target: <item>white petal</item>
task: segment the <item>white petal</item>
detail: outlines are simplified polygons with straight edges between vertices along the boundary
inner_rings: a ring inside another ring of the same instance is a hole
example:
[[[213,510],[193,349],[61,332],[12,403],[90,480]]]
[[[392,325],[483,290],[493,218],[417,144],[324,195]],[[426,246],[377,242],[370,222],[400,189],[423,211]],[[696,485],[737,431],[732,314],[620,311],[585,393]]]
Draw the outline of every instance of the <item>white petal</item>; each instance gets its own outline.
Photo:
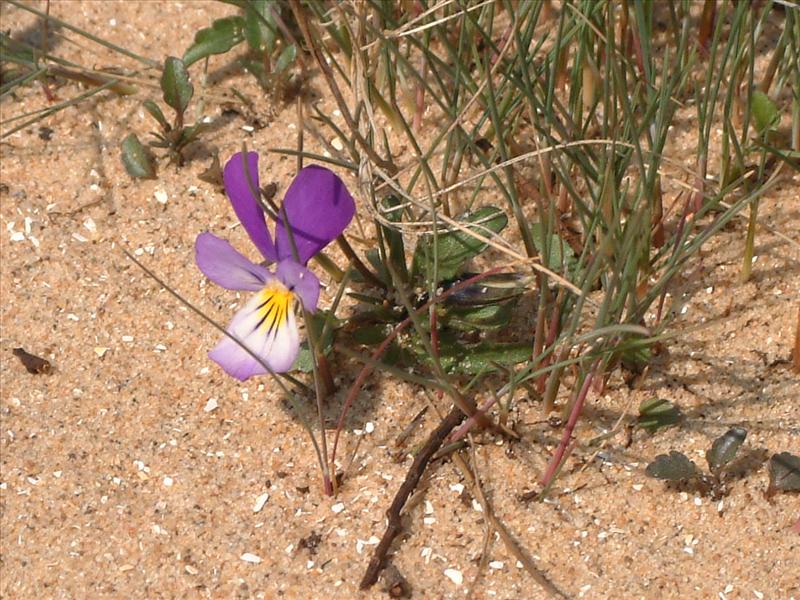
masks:
[[[293,294],[277,282],[268,286],[256,295],[235,315],[227,331],[258,356],[275,372],[284,372],[290,369],[299,351],[299,334],[294,311],[295,299]],[[262,365],[238,344],[226,336],[208,355],[229,374],[243,381],[254,375],[263,374],[267,372]]]

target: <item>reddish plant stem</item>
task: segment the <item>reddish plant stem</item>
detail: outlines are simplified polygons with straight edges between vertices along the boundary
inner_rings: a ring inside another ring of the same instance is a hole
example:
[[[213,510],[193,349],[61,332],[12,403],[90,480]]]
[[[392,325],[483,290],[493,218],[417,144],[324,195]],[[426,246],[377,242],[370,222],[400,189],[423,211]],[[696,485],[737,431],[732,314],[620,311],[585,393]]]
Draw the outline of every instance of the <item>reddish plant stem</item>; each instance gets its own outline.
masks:
[[[563,459],[574,429],[591,386],[595,369],[599,363],[599,358],[592,366],[586,376],[571,412],[569,418],[558,446],[545,472],[540,481],[543,486],[548,487],[551,483],[554,475],[558,469]]]
[[[460,426],[452,433],[448,441],[451,443],[455,442],[464,437],[475,425],[480,417],[486,414],[487,411],[498,401],[498,397],[494,396],[488,400],[476,410],[475,414],[471,416]]]
[[[340,436],[346,416],[362,386],[374,368],[370,363],[363,367],[349,391],[337,424],[330,464],[334,464]],[[466,287],[502,271],[502,267],[496,267],[465,280],[449,288],[439,295],[435,296],[415,311],[416,316],[421,314],[433,304],[443,301],[452,294]],[[410,316],[397,325],[387,337],[372,354],[372,361],[377,361],[396,337],[413,322]]]

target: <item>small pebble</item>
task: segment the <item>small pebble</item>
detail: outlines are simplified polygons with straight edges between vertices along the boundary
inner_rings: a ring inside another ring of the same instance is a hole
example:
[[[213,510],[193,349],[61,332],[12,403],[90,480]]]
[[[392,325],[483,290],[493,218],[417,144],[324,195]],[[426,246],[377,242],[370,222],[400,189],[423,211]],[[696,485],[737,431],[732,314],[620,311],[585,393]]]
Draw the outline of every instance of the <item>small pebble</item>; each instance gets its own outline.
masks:
[[[498,570],[503,568],[505,564],[501,561],[491,561],[490,563],[489,561],[489,566],[491,569]]]
[[[344,503],[340,502],[335,504],[331,507],[332,513],[333,511],[336,515],[337,514],[341,513],[344,509],[345,507]]]
[[[171,487],[174,483],[174,481],[171,477],[167,476],[166,475],[163,479],[163,485],[167,487]]]
[[[162,204],[166,204],[168,200],[168,195],[166,191],[162,190],[157,190],[154,192],[154,196],[156,200],[156,201]]]
[[[213,398],[209,398],[204,408],[205,412],[209,413],[213,411],[218,408],[218,402],[215,398],[211,397]]]

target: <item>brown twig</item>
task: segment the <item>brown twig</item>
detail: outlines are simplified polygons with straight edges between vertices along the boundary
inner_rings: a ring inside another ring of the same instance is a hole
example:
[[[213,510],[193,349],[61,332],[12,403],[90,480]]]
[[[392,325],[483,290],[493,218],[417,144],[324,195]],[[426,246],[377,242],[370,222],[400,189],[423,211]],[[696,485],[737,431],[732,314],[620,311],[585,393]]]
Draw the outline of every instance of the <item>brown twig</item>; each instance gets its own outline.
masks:
[[[459,408],[454,406],[446,417],[430,435],[409,469],[404,481],[398,490],[386,514],[388,523],[382,538],[376,548],[360,584],[360,590],[369,589],[377,580],[386,560],[388,551],[394,539],[402,529],[401,512],[405,504],[421,478],[431,458],[439,448],[451,430],[459,424],[466,416]]]

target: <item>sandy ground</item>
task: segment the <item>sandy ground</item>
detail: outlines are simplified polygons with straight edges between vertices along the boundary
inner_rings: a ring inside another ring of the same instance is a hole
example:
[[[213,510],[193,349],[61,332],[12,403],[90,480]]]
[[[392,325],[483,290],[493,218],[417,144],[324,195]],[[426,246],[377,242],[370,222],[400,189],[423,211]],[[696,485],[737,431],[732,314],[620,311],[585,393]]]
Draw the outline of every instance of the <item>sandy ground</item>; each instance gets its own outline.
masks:
[[[140,99],[105,96],[66,110],[3,141],[0,201],[2,392],[0,396],[0,595],[5,598],[383,598],[384,591],[357,592],[358,582],[384,526],[384,513],[412,460],[394,450],[395,437],[427,401],[422,390],[373,375],[347,426],[344,457],[361,441],[349,478],[337,499],[322,496],[314,452],[300,424],[267,379],[240,384],[228,378],[205,355],[219,336],[127,260],[119,248],[128,248],[190,300],[221,322],[227,322],[238,296],[208,283],[194,265],[193,242],[199,231],[212,230],[244,250],[249,244],[220,190],[197,179],[216,149],[224,159],[246,142],[257,150],[294,145],[293,110],[279,112],[268,128],[247,132],[242,117],[222,114],[219,101],[207,100],[206,111],[218,124],[184,169],[162,166],[158,181],[132,182],[120,164],[118,143],[131,130],[143,136],[152,127],[140,106]],[[632,391],[616,376],[602,397],[592,395],[576,436],[584,442],[610,428],[624,409],[654,395],[678,404],[687,417],[683,424],[650,437],[637,430],[628,449],[622,432],[595,458],[593,449],[578,447],[546,503],[521,502],[519,496],[534,486],[561,432],[543,422],[539,405],[521,400],[513,413],[521,441],[479,440],[476,456],[483,487],[496,512],[555,585],[572,598],[800,598],[800,536],[789,529],[800,516],[798,496],[780,495],[765,501],[767,457],[777,451],[800,452],[800,384],[788,365],[800,297],[800,199],[800,177],[795,173],[761,201],[762,220],[795,240],[794,245],[762,229],[758,236],[754,277],[746,286],[736,283],[746,222],[737,219],[682,275],[686,310],[677,323],[686,332],[668,344],[668,352],[641,390]],[[434,468],[421,500],[409,513],[392,561],[409,582],[415,598],[462,598],[480,571],[475,598],[540,598],[544,594],[494,535],[488,537],[486,568],[478,569],[488,526],[456,467],[449,460]],[[155,59],[182,52],[194,31],[233,9],[203,2],[53,2],[52,13]],[[648,460],[671,449],[683,450],[700,465],[710,441],[733,424],[747,427],[749,435],[728,496],[718,503],[690,488],[672,489],[643,475]],[[258,89],[221,59],[212,61],[210,93],[220,95],[232,84],[259,99]],[[2,118],[48,105],[41,87],[34,84],[1,104]],[[283,194],[295,161],[272,155],[262,158],[262,182],[275,181]],[[102,67],[120,60],[95,46],[73,47],[62,41],[58,54]],[[35,35],[31,17],[4,3],[1,26],[16,35]],[[11,351],[20,346],[53,362],[52,374],[29,375]],[[418,445],[437,422],[430,410],[408,445]],[[356,365],[343,360],[336,366],[344,391],[356,374]],[[76,95],[79,88],[68,83],[53,90],[60,100]],[[332,421],[341,405],[342,391],[329,406]]]

